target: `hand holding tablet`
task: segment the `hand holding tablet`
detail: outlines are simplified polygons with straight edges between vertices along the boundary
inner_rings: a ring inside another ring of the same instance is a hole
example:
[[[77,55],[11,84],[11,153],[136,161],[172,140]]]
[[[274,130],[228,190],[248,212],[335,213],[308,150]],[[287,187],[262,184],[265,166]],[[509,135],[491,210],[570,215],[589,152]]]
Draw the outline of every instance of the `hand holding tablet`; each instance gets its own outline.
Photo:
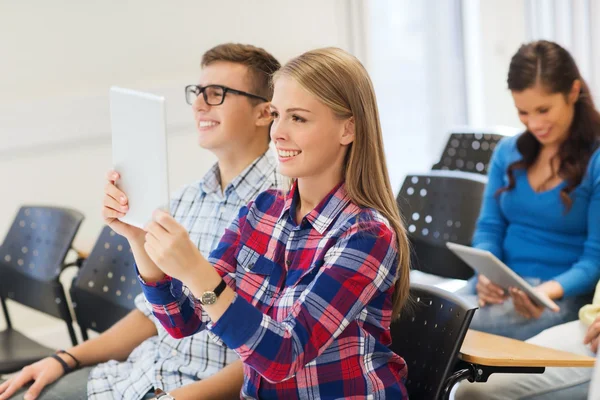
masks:
[[[491,252],[454,243],[448,242],[447,247],[478,273],[486,277],[495,284],[508,292],[508,288],[516,288],[523,292],[530,298],[532,302],[538,305],[542,305],[554,311],[558,311],[559,307],[546,295],[535,289],[522,278],[491,253]]]

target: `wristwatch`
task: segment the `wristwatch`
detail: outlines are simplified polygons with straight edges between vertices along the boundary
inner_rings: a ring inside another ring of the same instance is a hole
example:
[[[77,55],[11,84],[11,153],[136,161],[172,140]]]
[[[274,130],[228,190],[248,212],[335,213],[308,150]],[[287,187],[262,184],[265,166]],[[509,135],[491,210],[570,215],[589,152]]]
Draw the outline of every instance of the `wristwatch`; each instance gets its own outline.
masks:
[[[158,388],[154,391],[155,397],[154,399],[159,400],[176,400],[174,397],[169,394]]]
[[[203,293],[199,299],[200,303],[203,305],[212,305],[216,303],[217,299],[221,293],[225,290],[226,286],[225,280],[221,279],[221,280],[217,287],[212,291],[207,291]]]

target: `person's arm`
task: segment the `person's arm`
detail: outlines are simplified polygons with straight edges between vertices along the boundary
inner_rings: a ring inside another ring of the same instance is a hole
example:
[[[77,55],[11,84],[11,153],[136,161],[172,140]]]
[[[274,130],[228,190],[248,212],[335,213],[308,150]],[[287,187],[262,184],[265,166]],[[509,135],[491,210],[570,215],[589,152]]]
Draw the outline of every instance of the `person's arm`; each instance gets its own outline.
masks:
[[[237,264],[236,253],[240,238],[240,228],[245,222],[250,205],[241,208],[238,216],[226,230],[219,244],[209,257],[210,262],[204,258],[190,240],[186,231],[168,214],[159,212],[153,217],[157,220],[150,226],[151,235],[165,235],[160,238],[151,238],[149,252],[158,258],[161,251],[159,247],[178,250],[172,259],[165,259],[158,262],[164,269],[166,265],[172,264],[194,274],[199,264],[203,265],[210,274],[210,280],[205,279],[202,283],[209,290],[213,290],[220,282],[221,277],[229,287],[220,297],[220,301],[234,292],[236,286],[235,275]],[[166,274],[163,279],[157,282],[146,282],[141,275],[138,276],[145,296],[152,307],[153,314],[172,337],[179,338],[190,336],[205,328],[210,319],[197,299],[181,281]],[[171,232],[166,232],[162,226],[169,226]],[[202,291],[197,290],[197,295],[201,297]]]
[[[378,306],[377,312],[384,326],[391,321],[392,309],[392,297],[398,264],[398,257],[395,233],[382,222],[361,220],[360,224],[356,223],[348,227],[338,240],[327,252],[314,278],[292,306],[288,315],[283,320],[276,320],[256,309],[250,302],[252,294],[238,293],[220,317],[219,302],[213,306],[204,307],[214,323],[207,327],[228,346],[239,354],[243,362],[255,370],[269,382],[277,383],[288,379],[321,354],[331,345],[369,304]]]
[[[228,400],[226,399],[236,400],[240,398],[240,394],[244,379],[243,370],[243,364],[241,360],[237,360],[224,368],[215,374],[205,379],[184,386],[169,393],[177,400]]]
[[[472,242],[473,247],[489,251],[499,259],[503,259],[503,243],[508,223],[499,205],[499,198],[495,195],[499,189],[505,186],[504,179],[508,166],[507,159],[514,139],[503,139],[498,145],[492,156],[488,173],[488,182],[485,189],[480,212]]]
[[[587,294],[593,291],[596,284],[600,278],[600,152],[590,161],[590,178],[592,182],[590,199],[588,208],[587,223],[587,237],[584,245],[583,252],[576,263],[568,270],[553,279],[562,287],[565,296],[574,296]]]
[[[157,334],[157,329],[154,323],[140,311],[136,309],[131,312],[107,331],[94,338],[67,350],[71,354],[79,360],[82,366],[93,365],[113,359],[118,360],[125,360],[132,351],[145,340]],[[28,389],[27,394],[31,400],[35,399],[44,388],[58,379],[65,373],[58,361],[52,358],[45,358],[22,369],[19,373],[0,385],[0,400],[7,400],[18,390],[33,380],[33,385]],[[75,368],[75,361],[66,354],[58,354],[71,368]]]
[[[68,351],[72,354],[80,361],[82,365],[93,365],[111,360],[125,361],[132,351],[144,341],[158,334],[157,329],[155,324],[139,310],[135,309],[105,332],[96,337],[82,343]]]
[[[192,334],[212,321],[207,327],[230,348],[236,350],[242,360],[270,382],[280,382],[294,375],[298,370],[321,354],[344,330],[371,301],[381,305],[381,319],[391,321],[391,297],[398,261],[394,232],[382,222],[371,220],[350,225],[325,256],[314,280],[300,296],[284,321],[276,321],[250,304],[252,293],[235,294],[235,252],[240,239],[238,226],[243,226],[242,218],[233,223],[234,229],[228,230],[218,249],[230,253],[230,257],[221,257],[214,267],[198,253],[193,252],[182,230],[172,218],[165,213],[156,213],[155,219],[163,229],[155,231],[156,239],[149,244],[156,250],[147,252],[168,276],[180,279],[187,285],[183,288],[172,285],[177,279],[155,285],[144,285],[143,290],[161,324],[174,338]],[[224,279],[229,286],[214,305],[202,306],[194,299],[202,295],[202,290],[215,287],[214,276]],[[239,214],[247,214],[245,207]]]

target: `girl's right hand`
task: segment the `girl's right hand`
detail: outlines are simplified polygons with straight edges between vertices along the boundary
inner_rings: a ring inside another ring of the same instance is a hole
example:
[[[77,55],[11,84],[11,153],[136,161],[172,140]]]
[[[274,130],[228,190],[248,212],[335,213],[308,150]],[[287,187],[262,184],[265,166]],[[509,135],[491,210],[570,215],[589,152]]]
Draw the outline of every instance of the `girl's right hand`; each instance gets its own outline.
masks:
[[[129,209],[127,196],[118,188],[115,183],[121,176],[115,171],[111,170],[106,175],[107,182],[105,186],[102,213],[104,221],[110,228],[118,234],[127,238],[129,242],[136,241],[144,241],[145,231],[141,229],[118,220],[118,218],[124,217]]]
[[[479,275],[477,284],[476,289],[478,296],[479,302],[479,306],[482,307],[488,304],[501,304],[508,298],[508,294],[505,290],[491,282],[488,278],[483,275]]]

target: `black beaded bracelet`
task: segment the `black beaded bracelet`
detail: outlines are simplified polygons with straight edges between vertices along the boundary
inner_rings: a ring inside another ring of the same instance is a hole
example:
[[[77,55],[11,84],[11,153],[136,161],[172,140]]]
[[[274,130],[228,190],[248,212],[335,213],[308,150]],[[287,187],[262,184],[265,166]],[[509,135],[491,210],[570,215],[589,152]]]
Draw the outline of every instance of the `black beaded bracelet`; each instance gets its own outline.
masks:
[[[56,354],[54,354],[50,356],[60,363],[63,368],[64,372],[65,376],[74,370],[60,357]]]
[[[70,353],[62,349],[57,351],[57,354],[65,354],[75,361],[75,367],[71,369],[74,370],[76,370],[80,368],[81,364],[79,360],[74,356]]]

